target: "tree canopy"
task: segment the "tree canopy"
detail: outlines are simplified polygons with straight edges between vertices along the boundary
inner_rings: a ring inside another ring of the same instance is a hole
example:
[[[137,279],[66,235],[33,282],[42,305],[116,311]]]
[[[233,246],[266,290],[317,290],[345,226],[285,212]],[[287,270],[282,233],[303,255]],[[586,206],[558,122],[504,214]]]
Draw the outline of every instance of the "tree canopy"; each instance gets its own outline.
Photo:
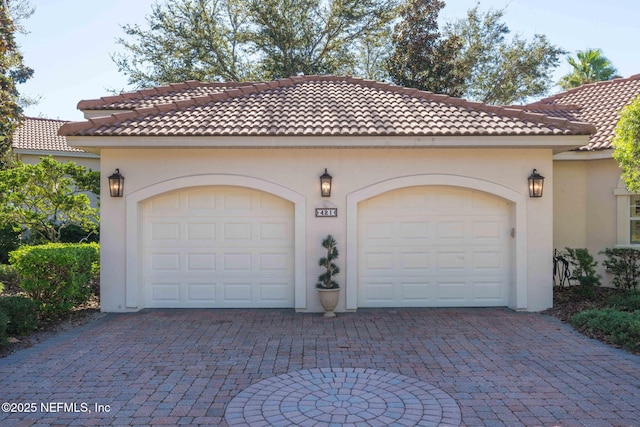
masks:
[[[458,97],[463,95],[464,72],[460,62],[456,62],[456,58],[462,46],[461,40],[458,36],[454,35],[445,38],[439,33],[437,20],[439,12],[444,6],[444,2],[439,0],[408,0],[400,9],[400,21],[396,24],[392,37],[393,51],[387,62],[387,69],[392,80],[399,85]]]
[[[146,17],[148,27],[124,25],[123,29],[128,38],[120,38],[117,42],[125,48],[125,53],[111,55],[121,72],[127,75],[130,84],[139,87],[153,86],[187,80],[219,81],[268,80],[299,74],[323,74],[352,73],[359,65],[355,63],[363,50],[371,47],[371,40],[376,38],[376,34],[384,34],[388,24],[393,18],[396,4],[394,0],[178,0],[152,6],[152,13]]]
[[[4,169],[11,162],[10,157],[12,137],[15,130],[22,120],[22,109],[19,103],[19,93],[16,85],[26,82],[33,74],[33,70],[23,64],[23,58],[16,43],[14,35],[16,28],[6,2],[0,0],[0,169]]]
[[[465,76],[463,96],[468,99],[490,104],[511,104],[525,101],[529,98],[544,95],[552,86],[551,72],[559,65],[561,55],[565,53],[562,49],[551,44],[544,35],[534,35],[532,39],[528,40],[517,34],[509,38],[510,30],[503,21],[504,11],[491,9],[483,13],[477,5],[467,12],[467,16],[447,25],[445,33],[448,37],[455,35],[461,39],[462,45],[456,59],[459,69],[464,70]]]
[[[572,71],[561,78],[558,83],[562,88],[566,90],[586,84],[601,81],[608,80],[616,76],[617,70],[607,58],[605,57],[600,49],[588,49],[588,50],[576,52],[576,57],[567,57],[567,62],[571,65]]]
[[[59,243],[63,229],[73,225],[80,227],[90,233],[98,229],[98,210],[91,207],[89,197],[84,192],[89,191],[99,195],[99,172],[91,171],[72,162],[66,163],[59,163],[50,156],[41,158],[38,164],[24,164],[0,171],[0,225],[10,225],[17,231],[30,234],[33,239]]]
[[[615,135],[612,141],[614,148],[613,157],[618,163],[622,171],[622,178],[625,183],[628,190],[635,193],[640,193],[640,95],[635,100],[628,105],[622,110],[620,119],[615,129]]]
[[[349,74],[493,104],[507,104],[525,101],[529,98],[544,95],[552,85],[551,74],[564,51],[550,43],[544,35],[536,35],[530,40],[518,35],[512,36],[503,20],[504,10],[481,12],[478,5],[468,11],[467,16],[445,26],[441,33],[436,19],[444,4],[444,0],[176,0],[154,4],[145,26],[122,26],[126,36],[118,40],[124,51],[111,57],[132,84],[140,88],[188,80],[219,81],[270,80],[300,74]]]

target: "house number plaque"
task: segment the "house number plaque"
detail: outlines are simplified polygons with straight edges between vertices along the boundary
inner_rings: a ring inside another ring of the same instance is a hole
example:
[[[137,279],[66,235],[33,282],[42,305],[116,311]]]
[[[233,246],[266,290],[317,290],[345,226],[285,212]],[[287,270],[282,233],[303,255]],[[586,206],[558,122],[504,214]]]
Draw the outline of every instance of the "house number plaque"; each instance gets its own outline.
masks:
[[[315,216],[318,217],[337,217],[337,208],[316,208],[315,211]]]

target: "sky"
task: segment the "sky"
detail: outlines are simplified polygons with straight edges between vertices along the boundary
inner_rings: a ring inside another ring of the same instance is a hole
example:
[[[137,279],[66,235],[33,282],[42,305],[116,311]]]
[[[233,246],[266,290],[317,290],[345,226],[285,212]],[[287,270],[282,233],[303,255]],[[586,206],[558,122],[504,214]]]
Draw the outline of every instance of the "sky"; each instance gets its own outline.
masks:
[[[40,103],[25,110],[26,116],[78,121],[83,119],[82,113],[76,109],[78,101],[98,98],[111,95],[110,90],[136,90],[127,85],[127,77],[118,70],[110,55],[123,51],[115,39],[125,36],[121,26],[139,24],[145,26],[145,17],[151,13],[151,5],[159,0],[29,0],[37,11],[23,24],[30,33],[16,37],[24,57],[24,63],[35,70],[34,78],[18,86],[20,93],[33,97],[40,97]],[[580,50],[599,48],[618,70],[618,74],[626,78],[640,72],[640,0],[480,0],[480,10],[505,9],[504,21],[512,32],[529,39],[535,34],[545,34],[553,44],[572,54]],[[477,0],[445,0],[446,6],[440,11],[440,22],[448,22],[465,17],[466,11],[476,5]],[[560,65],[553,74],[555,82],[571,70],[563,57]],[[556,85],[549,94],[561,91]]]

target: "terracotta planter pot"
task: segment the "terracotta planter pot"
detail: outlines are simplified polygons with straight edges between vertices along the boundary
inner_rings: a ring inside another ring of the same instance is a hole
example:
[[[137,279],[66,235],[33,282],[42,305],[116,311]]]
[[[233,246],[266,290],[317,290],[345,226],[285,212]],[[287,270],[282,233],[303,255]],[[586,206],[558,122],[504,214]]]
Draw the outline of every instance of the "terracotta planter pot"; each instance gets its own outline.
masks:
[[[340,289],[339,288],[335,289],[317,289],[321,305],[325,311],[324,317],[335,317],[336,315],[334,311],[337,305],[339,298],[339,293]]]

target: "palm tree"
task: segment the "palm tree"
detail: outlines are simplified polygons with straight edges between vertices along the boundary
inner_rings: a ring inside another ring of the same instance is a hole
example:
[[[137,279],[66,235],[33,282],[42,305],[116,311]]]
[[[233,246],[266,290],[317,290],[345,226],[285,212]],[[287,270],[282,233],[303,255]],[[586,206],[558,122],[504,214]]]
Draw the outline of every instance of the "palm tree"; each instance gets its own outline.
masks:
[[[562,77],[558,84],[565,90],[579,86],[584,84],[607,80],[617,77],[617,70],[607,58],[603,56],[601,49],[586,49],[588,50],[576,52],[576,57],[568,57],[567,61],[573,68],[572,72]]]

